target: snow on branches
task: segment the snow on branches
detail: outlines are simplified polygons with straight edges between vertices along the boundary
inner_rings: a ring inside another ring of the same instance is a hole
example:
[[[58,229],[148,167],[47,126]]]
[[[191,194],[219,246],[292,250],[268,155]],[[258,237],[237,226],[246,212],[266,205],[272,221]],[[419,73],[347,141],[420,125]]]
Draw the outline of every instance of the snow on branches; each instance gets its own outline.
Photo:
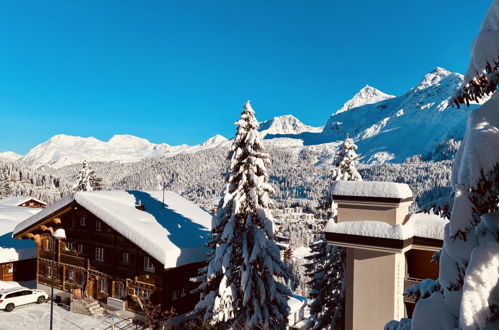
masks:
[[[274,240],[273,221],[270,209],[274,205],[269,196],[274,192],[268,181],[269,156],[265,153],[258,129],[259,125],[254,115],[254,111],[248,101],[244,107],[240,120],[236,122],[237,130],[229,155],[230,167],[226,180],[226,187],[224,193],[212,222],[212,234],[208,245],[211,250],[207,267],[203,271],[203,281],[200,286],[201,298],[195,309],[196,313],[204,320],[214,323],[230,325],[236,324],[246,328],[285,329],[287,324],[288,308],[287,303],[290,292],[283,283],[290,278],[289,269],[281,260],[280,251]]]
[[[94,171],[89,168],[87,161],[84,161],[81,169],[78,174],[78,178],[76,183],[73,188],[74,192],[81,191],[93,191],[102,190],[102,179],[97,177]]]

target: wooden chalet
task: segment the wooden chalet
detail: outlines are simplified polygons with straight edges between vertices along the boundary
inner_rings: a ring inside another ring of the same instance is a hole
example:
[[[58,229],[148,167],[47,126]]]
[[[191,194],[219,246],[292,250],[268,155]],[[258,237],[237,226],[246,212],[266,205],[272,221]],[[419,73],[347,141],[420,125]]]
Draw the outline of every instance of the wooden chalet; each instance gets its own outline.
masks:
[[[44,202],[40,200],[30,197],[10,197],[0,200],[0,205],[6,205],[23,207],[36,208],[43,208],[47,206],[48,205]]]
[[[52,233],[62,227],[66,233],[66,241],[55,241],[55,282],[56,296],[63,300],[70,298],[91,297],[104,304],[120,302],[123,309],[140,312],[140,304],[161,304],[162,308],[182,313],[192,309],[199,298],[189,292],[197,286],[190,281],[205,261],[207,251],[205,245],[211,227],[211,215],[173,192],[105,191],[79,192],[67,197],[18,225],[14,231],[14,237],[21,240],[31,239],[37,243],[37,284],[40,289],[50,288],[52,248]]]

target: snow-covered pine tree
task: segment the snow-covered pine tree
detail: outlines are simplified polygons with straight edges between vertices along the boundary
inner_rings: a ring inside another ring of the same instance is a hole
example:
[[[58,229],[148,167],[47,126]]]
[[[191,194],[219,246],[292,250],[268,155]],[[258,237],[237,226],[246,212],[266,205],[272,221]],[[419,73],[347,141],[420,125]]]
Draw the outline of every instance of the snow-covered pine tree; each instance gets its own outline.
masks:
[[[465,137],[458,150],[452,173],[453,203],[445,203],[451,205],[450,222],[445,227],[443,247],[439,255],[439,277],[437,281],[427,283],[426,298],[417,300],[411,326],[411,330],[430,329],[499,329],[499,210],[499,93],[497,89],[499,82],[499,0],[494,0],[488,11],[478,36],[474,41],[470,66],[464,80],[464,84],[454,101],[456,104],[467,103],[471,100],[476,101],[491,94],[491,98],[479,108],[470,112]],[[412,288],[410,293],[418,295],[417,288]],[[392,322],[390,329],[397,329],[396,322]],[[402,329],[404,325],[400,322],[398,329]]]
[[[306,258],[312,262],[306,265],[307,270],[307,274],[310,278],[310,285],[311,289],[309,295],[312,302],[310,306],[310,316],[308,326],[311,329],[341,329],[343,324],[344,296],[345,248],[332,246],[327,243],[322,233],[319,240],[310,245],[312,254]],[[353,140],[347,136],[345,140],[340,147],[334,165],[331,177],[333,182],[338,180],[355,181],[362,181],[362,178],[355,166],[359,158],[356,152],[357,148]],[[329,193],[327,197],[323,199],[328,201],[331,216],[336,217],[336,206]]]
[[[12,191],[8,175],[4,174],[5,173],[0,173],[0,198],[4,198],[8,197],[12,195]]]
[[[254,111],[248,101],[245,105],[240,120],[236,122],[237,130],[229,156],[230,160],[230,167],[226,180],[226,187],[224,193],[212,222],[212,233],[208,246],[212,250],[208,265],[205,269],[204,280],[200,286],[201,298],[195,309],[202,319],[214,323],[230,325],[238,325],[244,328],[285,329],[287,324],[289,291],[283,283],[290,278],[289,270],[281,260],[279,248],[274,241],[273,222],[270,210],[273,204],[269,196],[274,190],[268,182],[268,168],[271,162],[264,150],[258,129],[259,125],[254,115]]]
[[[344,283],[343,279],[345,263],[345,249],[327,244],[322,233],[321,239],[311,244],[310,246],[312,254],[306,257],[311,262],[305,265],[307,274],[310,278],[310,286],[309,297],[312,302],[310,305],[310,316],[307,329],[341,329],[343,321],[344,289]]]
[[[359,159],[359,155],[355,152],[358,148],[353,139],[349,138],[348,133],[345,139],[339,149],[337,154],[335,158],[334,167],[332,173],[332,177],[333,181],[341,180],[350,181],[363,181],[359,173],[356,168],[356,164]]]
[[[90,168],[86,160],[82,163],[82,167],[78,174],[78,178],[76,183],[73,188],[74,192],[81,191],[93,191],[102,190],[102,179],[96,176],[94,171],[90,169]]]

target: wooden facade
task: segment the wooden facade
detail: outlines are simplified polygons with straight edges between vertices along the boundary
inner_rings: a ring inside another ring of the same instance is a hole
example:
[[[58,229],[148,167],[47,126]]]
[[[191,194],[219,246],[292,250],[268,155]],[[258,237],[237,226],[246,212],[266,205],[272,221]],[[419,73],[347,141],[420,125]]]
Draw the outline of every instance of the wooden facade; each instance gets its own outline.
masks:
[[[160,303],[165,310],[173,309],[180,314],[192,309],[199,298],[189,293],[196,286],[189,279],[195,276],[202,263],[190,264],[165,270],[163,265],[132,242],[80,205],[74,201],[63,208],[56,211],[49,216],[23,231],[16,234],[16,238],[25,239],[33,239],[37,244],[37,260],[36,264],[37,282],[50,287],[51,276],[52,240],[51,233],[59,228],[64,228],[67,237],[65,241],[56,241],[55,252],[55,288],[62,291],[74,293],[77,297],[81,293],[105,303],[108,297],[124,300],[128,310],[141,312],[136,297],[140,298],[141,301],[155,305]]]
[[[37,263],[35,257],[30,259],[23,260],[17,261],[4,263],[0,263],[0,281],[17,281],[15,282],[24,281],[30,281],[36,279],[36,267]]]
[[[46,207],[46,204],[37,200],[33,199],[32,199],[25,201],[18,205],[17,206],[33,208],[42,208]]]

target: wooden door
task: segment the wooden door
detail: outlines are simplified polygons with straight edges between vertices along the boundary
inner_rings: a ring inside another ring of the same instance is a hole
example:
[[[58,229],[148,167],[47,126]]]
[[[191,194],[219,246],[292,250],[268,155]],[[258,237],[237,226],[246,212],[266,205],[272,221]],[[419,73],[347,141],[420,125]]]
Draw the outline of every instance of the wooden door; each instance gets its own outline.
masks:
[[[90,297],[96,298],[96,281],[93,279],[89,279],[87,283],[87,296]]]

